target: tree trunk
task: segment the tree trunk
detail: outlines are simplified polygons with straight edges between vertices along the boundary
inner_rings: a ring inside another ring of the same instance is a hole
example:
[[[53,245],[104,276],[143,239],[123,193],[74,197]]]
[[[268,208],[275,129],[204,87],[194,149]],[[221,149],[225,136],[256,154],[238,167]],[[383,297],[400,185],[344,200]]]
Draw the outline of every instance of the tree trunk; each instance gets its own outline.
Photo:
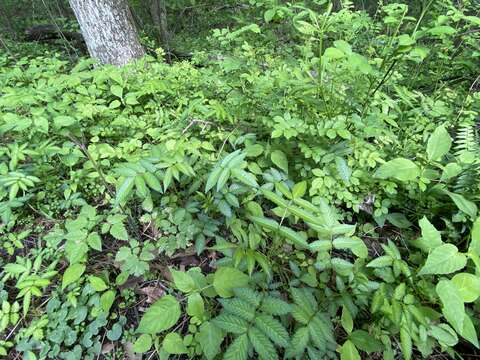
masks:
[[[159,43],[168,51],[168,41],[169,39],[167,23],[167,15],[164,0],[150,0],[150,10],[153,22],[157,29]]]
[[[137,33],[132,20],[132,16],[125,0],[69,0],[71,6],[80,25],[81,30],[88,49],[91,56],[97,59],[103,64],[110,64],[122,66],[133,60],[141,57],[145,54],[144,50],[139,41]]]

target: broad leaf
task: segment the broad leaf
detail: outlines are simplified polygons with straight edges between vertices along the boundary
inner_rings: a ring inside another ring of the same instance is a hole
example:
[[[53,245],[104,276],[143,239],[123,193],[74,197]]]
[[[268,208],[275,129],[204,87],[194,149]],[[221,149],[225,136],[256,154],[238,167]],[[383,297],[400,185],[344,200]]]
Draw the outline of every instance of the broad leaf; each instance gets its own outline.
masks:
[[[62,289],[64,289],[69,285],[80,279],[86,268],[87,267],[83,264],[77,263],[68,267],[65,271],[63,275],[62,282]]]
[[[436,287],[436,291],[440,298],[443,306],[442,309],[443,314],[447,320],[459,334],[462,334],[464,324],[465,310],[463,300],[460,295],[455,285],[451,281],[447,280],[441,280]]]
[[[389,161],[378,168],[375,174],[376,177],[383,179],[393,178],[402,181],[407,181],[414,180],[420,175],[420,171],[418,167],[415,163],[410,160],[402,158],[396,158],[396,159]]]
[[[445,244],[436,248],[431,252],[427,258],[425,265],[420,269],[419,275],[438,274],[449,274],[456,271],[460,270],[465,267],[467,260],[466,255],[458,253],[458,249],[454,245],[450,244]]]
[[[140,322],[137,332],[140,333],[150,334],[154,335],[170,328],[176,324],[181,315],[180,306],[177,300],[172,295],[166,295],[157,301],[147,309]]]
[[[480,277],[469,273],[459,273],[454,276],[451,280],[457,289],[461,298],[465,302],[474,302],[480,295]]]
[[[428,160],[432,161],[436,161],[441,160],[442,157],[447,154],[450,149],[452,144],[452,140],[450,136],[444,127],[445,126],[438,126],[434,131],[430,137],[427,144],[427,152]]]
[[[216,326],[210,322],[206,322],[201,325],[200,330],[198,334],[197,339],[204,354],[207,360],[213,360],[220,351],[220,347],[224,337],[223,331]]]
[[[234,268],[228,267],[221,267],[216,271],[214,276],[213,285],[218,294],[222,297],[229,297],[233,296],[233,289],[236,288],[245,287],[249,281],[249,277],[245,274],[238,270]]]

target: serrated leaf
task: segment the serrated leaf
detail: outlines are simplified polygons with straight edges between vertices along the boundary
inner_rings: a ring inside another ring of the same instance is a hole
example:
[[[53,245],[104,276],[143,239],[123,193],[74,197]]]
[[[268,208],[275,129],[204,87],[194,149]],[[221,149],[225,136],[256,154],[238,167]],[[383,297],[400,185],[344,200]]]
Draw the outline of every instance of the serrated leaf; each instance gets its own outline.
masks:
[[[454,245],[450,244],[443,244],[432,251],[428,256],[424,266],[423,266],[419,272],[419,275],[438,274],[449,274],[453,272],[457,271],[465,267],[467,260],[466,256],[462,254],[458,253],[458,249]]]
[[[273,345],[266,335],[258,329],[252,325],[248,331],[248,335],[249,339],[253,346],[255,350],[260,356],[262,359],[271,360],[278,360],[278,355]]]
[[[255,308],[248,303],[240,299],[236,298],[230,299],[219,299],[219,302],[222,304],[224,311],[239,317],[246,320],[251,321],[255,316]]]
[[[181,315],[180,306],[177,300],[172,295],[166,295],[150,306],[142,317],[137,332],[140,333],[152,334],[153,335],[169,329],[176,324]]]
[[[289,335],[287,331],[282,324],[271,316],[267,315],[257,315],[255,318],[255,323],[258,328],[265,334],[276,344],[285,348],[289,346]]]
[[[199,343],[203,353],[207,360],[213,360],[220,351],[220,347],[224,337],[222,330],[210,322],[206,322],[201,325],[200,330],[197,336],[197,339]]]
[[[225,313],[222,313],[212,320],[212,323],[216,326],[228,332],[238,334],[242,334],[246,332],[249,326],[249,323],[243,319],[237,316]]]
[[[259,186],[255,178],[255,176],[241,169],[231,169],[232,174],[235,178],[241,182],[246,185],[254,188],[258,188]]]
[[[299,327],[296,331],[292,338],[290,348],[287,349],[286,354],[287,357],[292,358],[290,357],[300,356],[304,353],[308,343],[310,339],[309,331],[307,327]]]
[[[188,352],[188,348],[184,345],[183,340],[179,334],[174,332],[170,333],[168,333],[165,337],[162,343],[162,348],[169,354],[177,354],[175,355],[184,354]]]
[[[225,360],[248,360],[248,352],[249,342],[247,334],[244,334],[237,337],[233,342],[227,349],[223,358]]]
[[[284,315],[288,314],[292,309],[292,306],[288,303],[276,297],[270,296],[266,296],[263,300],[261,306],[261,310],[266,313],[274,315]]]
[[[120,240],[126,241],[129,239],[127,230],[126,229],[123,223],[116,223],[112,225],[109,232],[115,239]]]

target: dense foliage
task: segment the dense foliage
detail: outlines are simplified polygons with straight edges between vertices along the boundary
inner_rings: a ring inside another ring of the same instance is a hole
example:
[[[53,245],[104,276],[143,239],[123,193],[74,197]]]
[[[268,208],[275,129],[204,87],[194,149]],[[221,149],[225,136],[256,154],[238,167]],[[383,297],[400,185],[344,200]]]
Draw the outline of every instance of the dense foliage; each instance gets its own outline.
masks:
[[[448,359],[478,355],[480,276],[480,141],[478,136],[480,45],[480,6],[470,1],[433,0],[414,3],[356,4],[343,0],[340,7],[321,0],[288,3],[274,0],[251,0],[232,5],[171,3],[171,17],[190,14],[203,29],[194,40],[187,37],[192,25],[182,18],[172,44],[192,48],[192,60],[166,63],[163,48],[126,68],[94,67],[92,60],[81,58],[73,61],[61,44],[30,44],[4,39],[5,50],[0,57],[0,355],[14,359],[115,359],[168,358],[229,359],[415,359],[438,355]]]

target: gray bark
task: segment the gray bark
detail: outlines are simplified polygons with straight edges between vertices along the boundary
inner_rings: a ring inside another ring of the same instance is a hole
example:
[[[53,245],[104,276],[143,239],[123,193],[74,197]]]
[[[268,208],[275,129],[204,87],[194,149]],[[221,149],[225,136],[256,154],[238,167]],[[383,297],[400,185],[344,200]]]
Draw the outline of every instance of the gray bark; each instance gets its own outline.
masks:
[[[132,16],[125,0],[69,0],[71,6],[80,25],[81,30],[89,52],[92,57],[97,59],[103,64],[110,64],[122,66],[145,55],[144,50],[139,41],[138,36],[132,20]]]
[[[153,22],[157,29],[159,43],[168,50],[168,42],[169,38],[167,22],[167,16],[165,4],[163,0],[151,0],[150,5],[150,10]]]

